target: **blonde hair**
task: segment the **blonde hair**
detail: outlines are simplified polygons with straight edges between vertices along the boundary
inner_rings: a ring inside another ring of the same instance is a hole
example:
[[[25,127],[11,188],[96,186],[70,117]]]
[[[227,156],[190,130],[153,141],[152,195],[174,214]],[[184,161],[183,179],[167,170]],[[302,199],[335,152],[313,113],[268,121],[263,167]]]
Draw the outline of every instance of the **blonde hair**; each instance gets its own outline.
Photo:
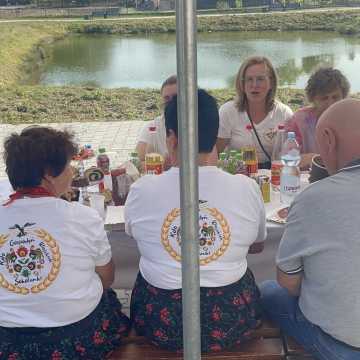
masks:
[[[273,107],[275,102],[275,98],[277,89],[277,75],[275,70],[272,64],[268,58],[261,56],[254,56],[246,59],[241,65],[236,77],[235,84],[237,95],[235,99],[235,104],[237,108],[240,112],[248,110],[248,104],[247,97],[245,93],[244,88],[245,74],[247,69],[251,66],[260,64],[264,64],[268,73],[270,80],[271,88],[268,93],[266,97],[266,102],[265,106],[268,113]]]
[[[166,86],[174,85],[177,84],[177,77],[176,75],[172,75],[166,79],[162,84],[160,91],[161,94],[163,90]]]

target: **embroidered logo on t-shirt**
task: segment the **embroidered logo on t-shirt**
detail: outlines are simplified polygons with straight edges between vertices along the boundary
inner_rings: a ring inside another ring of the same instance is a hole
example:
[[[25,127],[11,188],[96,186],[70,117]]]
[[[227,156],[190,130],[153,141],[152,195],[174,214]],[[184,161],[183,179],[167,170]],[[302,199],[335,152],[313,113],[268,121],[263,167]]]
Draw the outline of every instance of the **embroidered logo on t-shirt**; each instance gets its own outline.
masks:
[[[207,202],[200,200],[199,213],[199,245],[200,249],[199,253],[200,259],[200,265],[205,265],[217,259],[225,253],[230,243],[230,228],[227,221],[221,212],[215,208],[211,208],[207,206]],[[176,208],[169,212],[163,223],[161,234],[161,241],[165,249],[174,260],[181,262],[181,240],[180,217],[180,209]]]
[[[23,225],[15,224],[9,228],[10,232],[7,234],[0,234],[0,286],[8,290],[19,294],[26,295],[30,293],[37,293],[44,290],[51,285],[59,273],[61,261],[61,256],[58,244],[52,236],[45,230],[34,228],[35,223],[26,223]]]

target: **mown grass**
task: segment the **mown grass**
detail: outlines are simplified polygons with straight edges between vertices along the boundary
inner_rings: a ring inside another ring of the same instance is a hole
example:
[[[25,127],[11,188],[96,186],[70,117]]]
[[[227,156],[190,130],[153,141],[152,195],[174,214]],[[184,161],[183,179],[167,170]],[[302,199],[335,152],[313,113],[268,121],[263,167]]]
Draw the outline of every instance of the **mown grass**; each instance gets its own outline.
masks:
[[[30,23],[0,23],[0,123],[30,123],[88,121],[150,120],[160,112],[160,98],[157,90],[124,89],[104,89],[92,87],[66,87],[22,86],[21,83],[28,72],[33,70],[36,63],[41,62],[46,58],[46,44],[69,33],[92,33],[121,34],[163,32],[175,32],[175,18],[163,18],[127,19],[112,21]],[[300,30],[315,30],[340,31],[353,34],[360,30],[360,9],[354,10],[332,10],[317,12],[304,12],[252,14],[238,16],[233,15],[198,17],[198,31],[250,31],[279,30],[283,31]],[[304,95],[302,90],[280,89],[279,99],[288,104],[295,110],[304,103]],[[212,90],[220,105],[233,96],[235,92],[230,89]]]
[[[158,115],[161,110],[161,101],[159,91],[152,89],[105,89],[89,87],[55,87],[33,86],[14,86],[2,90],[0,98],[0,118],[3,123],[36,123],[102,121],[149,120]],[[304,103],[304,94],[302,90],[286,89],[279,89],[279,100],[289,104],[294,110]],[[231,89],[210,90],[217,99],[219,105],[233,98],[236,93]]]

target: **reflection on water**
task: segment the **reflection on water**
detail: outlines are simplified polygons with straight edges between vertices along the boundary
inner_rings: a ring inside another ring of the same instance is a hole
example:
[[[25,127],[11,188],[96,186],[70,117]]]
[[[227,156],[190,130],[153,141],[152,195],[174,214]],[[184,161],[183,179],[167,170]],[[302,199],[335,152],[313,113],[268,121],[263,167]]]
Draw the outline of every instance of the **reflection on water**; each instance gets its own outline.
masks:
[[[257,54],[264,55],[270,58],[278,71],[281,86],[304,88],[310,73],[320,65],[329,65],[339,68],[351,81],[352,91],[360,91],[360,75],[358,71],[360,63],[360,39],[344,37],[334,33],[318,32],[220,32],[216,33],[201,33],[198,37],[198,74],[200,86],[207,88],[233,87],[235,76],[242,60],[249,56]],[[176,71],[176,47],[174,34],[151,34],[153,35],[129,36],[101,35],[97,36],[85,35],[74,35],[56,43],[51,50],[51,55],[42,73],[35,75],[31,82],[54,85],[77,84],[90,84],[102,87],[130,87],[134,88],[159,87],[165,78]]]

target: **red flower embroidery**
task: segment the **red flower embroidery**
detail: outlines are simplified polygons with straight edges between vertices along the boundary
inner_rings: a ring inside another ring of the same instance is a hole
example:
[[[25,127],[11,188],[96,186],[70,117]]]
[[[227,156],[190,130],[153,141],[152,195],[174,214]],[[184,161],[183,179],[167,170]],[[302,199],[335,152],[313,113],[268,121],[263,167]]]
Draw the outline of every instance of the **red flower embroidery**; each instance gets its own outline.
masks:
[[[163,308],[160,312],[160,317],[161,321],[167,325],[170,325],[169,314],[169,312],[167,308]]]
[[[220,309],[219,306],[215,305],[212,310],[212,319],[213,321],[217,321],[221,320],[221,318],[222,314]]]
[[[18,248],[17,252],[18,256],[23,257],[25,257],[28,253],[28,249],[25,247],[22,246]]]
[[[103,337],[99,331],[96,331],[93,337],[93,340],[94,344],[99,345],[103,343],[104,342],[104,338]]]
[[[180,292],[175,292],[172,296],[171,294],[171,298],[175,300],[179,300],[183,297],[182,296]]]
[[[146,314],[149,315],[152,313],[153,309],[153,304],[146,304]]]
[[[80,353],[82,355],[84,355],[86,351],[86,349],[82,346],[80,345],[82,344],[77,344],[76,347],[76,351]]]
[[[13,353],[9,355],[8,360],[16,360],[18,357],[18,353]]]
[[[61,352],[60,352],[56,350],[52,353],[51,358],[53,360],[60,360],[62,359],[62,355]]]
[[[244,301],[242,297],[240,296],[235,296],[233,299],[232,303],[235,305],[239,306],[240,305],[244,305]]]
[[[218,329],[216,329],[211,332],[211,336],[216,339],[220,339],[224,338],[225,334],[222,330]]]
[[[102,324],[102,329],[105,331],[108,329],[110,322],[109,320],[104,320]]]
[[[210,345],[210,350],[215,352],[223,350],[222,349],[222,348],[220,344],[214,344]]]
[[[163,341],[167,341],[168,339],[167,335],[161,330],[159,329],[154,332],[154,336],[158,338]]]

